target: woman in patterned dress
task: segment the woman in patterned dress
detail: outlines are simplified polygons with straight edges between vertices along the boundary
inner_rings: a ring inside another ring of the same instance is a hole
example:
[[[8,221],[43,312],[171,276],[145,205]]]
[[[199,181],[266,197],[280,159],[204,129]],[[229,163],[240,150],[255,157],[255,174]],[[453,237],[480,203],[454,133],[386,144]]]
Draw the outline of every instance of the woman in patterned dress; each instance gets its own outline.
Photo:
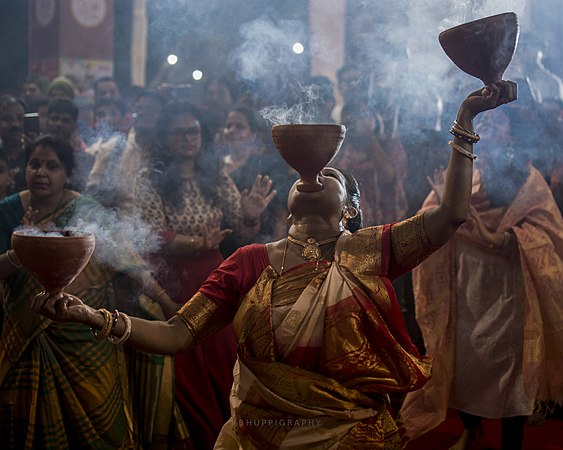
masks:
[[[153,269],[159,281],[173,300],[180,305],[192,296],[210,273],[220,265],[223,259],[218,247],[223,238],[233,232],[250,239],[260,230],[259,216],[276,192],[269,193],[272,184],[267,177],[258,177],[252,190],[241,195],[227,174],[222,171],[220,160],[213,152],[209,133],[198,111],[187,103],[173,102],[163,108],[157,121],[157,139],[159,144],[150,156],[150,168],[140,174],[134,187],[134,207],[139,209],[142,219],[149,223],[164,241],[161,251],[152,257]],[[177,354],[175,359],[176,393],[197,448],[211,448],[221,427],[230,414],[228,398],[232,380],[232,371],[236,356],[235,343],[231,327],[227,326],[212,339],[192,350]],[[177,311],[168,311],[169,316]]]

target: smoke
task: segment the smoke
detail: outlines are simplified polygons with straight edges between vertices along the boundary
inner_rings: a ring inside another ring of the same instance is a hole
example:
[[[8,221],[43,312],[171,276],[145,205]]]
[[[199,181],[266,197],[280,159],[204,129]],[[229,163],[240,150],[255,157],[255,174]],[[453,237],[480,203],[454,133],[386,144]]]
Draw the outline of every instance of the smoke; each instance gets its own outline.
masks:
[[[302,85],[299,82],[300,96],[303,100],[288,107],[273,106],[264,108],[259,111],[263,118],[272,125],[297,124],[301,124],[316,123],[320,115],[320,104],[324,97],[324,93],[322,91],[322,87],[316,84]]]
[[[95,254],[97,261],[118,270],[123,270],[138,261],[138,255],[153,253],[160,249],[161,243],[159,236],[151,228],[147,223],[143,221],[138,213],[134,212],[127,215],[122,214],[118,215],[114,210],[94,207],[90,203],[77,206],[68,222],[67,226],[84,233],[89,233],[95,235],[96,245]]]
[[[291,20],[278,18],[272,13],[246,23],[242,25],[239,31],[242,42],[240,46],[229,54],[229,62],[239,78],[256,89],[256,94],[275,102],[292,93],[292,85],[304,75],[307,64],[305,55],[297,55],[291,51],[291,45],[295,42],[304,42],[306,35],[306,24],[298,20]]]

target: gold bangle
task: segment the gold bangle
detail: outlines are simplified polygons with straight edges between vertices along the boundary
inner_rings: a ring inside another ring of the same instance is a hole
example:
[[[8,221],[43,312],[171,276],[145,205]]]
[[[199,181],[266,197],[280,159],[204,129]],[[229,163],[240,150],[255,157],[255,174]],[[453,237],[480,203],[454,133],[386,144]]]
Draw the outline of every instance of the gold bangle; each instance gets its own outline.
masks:
[[[453,142],[454,141],[449,141],[448,143],[450,147],[454,150],[455,150],[465,157],[472,160],[472,161],[476,159],[478,157],[477,156],[468,150]]]
[[[117,324],[120,314],[118,310],[116,308],[112,314],[113,319],[112,322],[110,329],[110,334],[112,333],[114,329]]]
[[[115,345],[124,343],[130,336],[131,334],[131,321],[130,317],[126,314],[121,312],[120,316],[124,319],[125,328],[124,332],[121,337],[117,338],[114,336],[108,336],[108,340],[113,344],[115,344]]]
[[[22,266],[21,264],[17,264],[14,260],[12,256],[11,257],[10,252],[16,252],[12,249],[10,249],[6,251],[6,255],[8,260],[13,267],[16,268],[21,268]]]
[[[453,127],[450,130],[450,134],[472,144],[476,143],[480,140],[480,136],[478,134],[465,129],[455,119]]]
[[[96,340],[101,341],[109,337],[112,327],[112,315],[107,309],[101,308],[97,310],[104,315],[105,322],[101,330],[99,331],[92,328],[91,329],[92,334]]]

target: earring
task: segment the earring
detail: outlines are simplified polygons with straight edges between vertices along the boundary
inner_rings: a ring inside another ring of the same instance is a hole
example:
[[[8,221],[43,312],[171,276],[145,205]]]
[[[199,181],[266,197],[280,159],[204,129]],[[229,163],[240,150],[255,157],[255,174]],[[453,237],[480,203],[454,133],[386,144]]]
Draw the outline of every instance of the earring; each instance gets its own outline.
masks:
[[[347,208],[346,207],[343,211],[343,213],[341,221],[344,228],[348,228],[347,227],[348,220],[352,218],[352,216],[349,212]]]

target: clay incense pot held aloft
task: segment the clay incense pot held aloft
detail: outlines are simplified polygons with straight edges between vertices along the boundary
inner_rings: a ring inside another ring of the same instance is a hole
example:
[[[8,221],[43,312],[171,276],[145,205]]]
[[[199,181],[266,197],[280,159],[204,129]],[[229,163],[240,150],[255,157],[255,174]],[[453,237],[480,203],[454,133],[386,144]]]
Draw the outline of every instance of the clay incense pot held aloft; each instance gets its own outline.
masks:
[[[66,230],[54,230],[42,231],[34,228],[30,230],[17,230],[12,235],[12,246],[21,263],[26,270],[41,282],[46,291],[51,293],[60,292],[74,280],[82,271],[89,261],[95,247],[95,239],[93,234],[84,233]]]
[[[502,13],[462,24],[439,33],[439,42],[447,56],[464,72],[481,80],[485,85],[500,81],[514,54],[519,36],[519,27],[517,15],[512,12]],[[517,96],[515,83],[510,82],[510,88],[500,94],[505,103],[515,100]]]
[[[284,160],[300,174],[300,179],[296,187],[299,192],[314,192],[322,190],[323,186],[319,181],[318,176],[323,168],[336,156],[343,142],[346,132],[346,126],[334,124],[290,124],[288,125],[276,125],[272,127],[272,137],[276,148]]]

